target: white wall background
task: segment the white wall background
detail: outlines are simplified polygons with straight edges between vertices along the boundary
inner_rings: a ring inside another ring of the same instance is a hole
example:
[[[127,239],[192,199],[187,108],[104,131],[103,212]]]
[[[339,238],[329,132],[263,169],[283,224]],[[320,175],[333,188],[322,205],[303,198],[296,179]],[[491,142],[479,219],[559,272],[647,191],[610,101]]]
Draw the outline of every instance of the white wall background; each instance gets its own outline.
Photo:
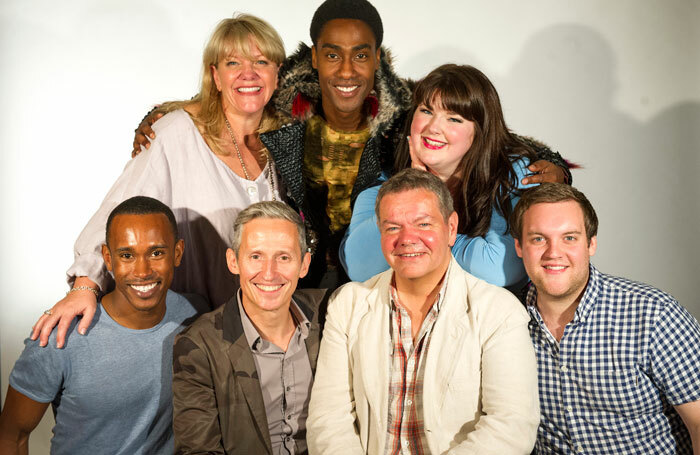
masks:
[[[537,137],[586,169],[574,172],[574,184],[590,197],[600,217],[599,247],[594,262],[604,271],[651,283],[673,294],[699,318],[700,310],[695,281],[700,265],[700,191],[696,176],[700,171],[700,3],[696,0],[589,0],[397,1],[375,0],[385,25],[385,45],[393,50],[399,74],[417,79],[442,62],[470,63],[482,69],[499,89],[509,125],[517,132]],[[0,382],[4,398],[9,373],[34,320],[65,293],[64,271],[72,261],[72,243],[130,157],[132,131],[153,103],[189,97],[197,91],[201,50],[217,21],[239,10],[262,16],[279,30],[290,53],[299,41],[309,42],[308,24],[319,1],[260,0],[251,3],[217,0],[183,1],[83,0],[5,0],[0,3],[0,99],[3,107],[0,117],[0,212],[5,216],[0,226]],[[31,454],[47,453],[52,419],[49,412],[31,440]]]

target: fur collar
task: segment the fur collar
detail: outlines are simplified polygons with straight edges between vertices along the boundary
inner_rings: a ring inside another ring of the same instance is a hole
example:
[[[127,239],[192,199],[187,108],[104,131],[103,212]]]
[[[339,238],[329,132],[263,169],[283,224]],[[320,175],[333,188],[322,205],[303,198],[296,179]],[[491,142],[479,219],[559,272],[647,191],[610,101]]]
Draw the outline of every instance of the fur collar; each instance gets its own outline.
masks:
[[[278,119],[283,123],[303,121],[315,114],[320,103],[321,93],[317,71],[312,68],[311,57],[311,48],[301,42],[296,52],[287,58],[280,69],[278,90],[271,101],[275,108]],[[397,118],[410,108],[412,95],[411,91],[406,81],[398,77],[393,70],[391,54],[387,49],[381,48],[381,61],[375,75],[376,106],[370,106],[371,117],[369,123],[372,136],[383,134],[389,129]]]

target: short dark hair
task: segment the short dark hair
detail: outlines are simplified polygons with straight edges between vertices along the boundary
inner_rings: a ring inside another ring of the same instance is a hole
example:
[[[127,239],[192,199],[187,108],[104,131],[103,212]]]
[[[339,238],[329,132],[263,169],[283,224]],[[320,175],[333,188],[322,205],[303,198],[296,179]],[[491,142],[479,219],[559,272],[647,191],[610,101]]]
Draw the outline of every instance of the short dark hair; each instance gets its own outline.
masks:
[[[376,43],[376,48],[380,48],[383,38],[383,27],[380,15],[374,6],[368,0],[325,0],[318,8],[314,14],[310,28],[310,34],[312,41],[315,46],[325,24],[330,21],[336,19],[354,19],[362,21],[367,24],[372,31],[374,35]]]
[[[510,225],[511,234],[515,239],[522,240],[523,219],[526,211],[535,204],[542,203],[553,203],[569,201],[574,201],[578,203],[582,210],[584,219],[584,224],[588,241],[590,242],[591,238],[597,235],[598,225],[598,219],[595,211],[591,204],[584,194],[575,188],[569,185],[561,183],[543,183],[538,186],[526,190],[522,195],[519,201],[511,214]]]
[[[454,210],[452,197],[446,185],[436,176],[428,172],[412,168],[408,168],[399,172],[381,185],[375,203],[375,210],[378,224],[380,220],[379,212],[381,201],[386,195],[417,189],[424,189],[436,195],[439,204],[439,208],[444,220],[447,221]]]
[[[173,212],[169,207],[158,200],[147,196],[134,196],[122,202],[115,207],[110,214],[107,220],[106,227],[106,244],[109,245],[109,238],[111,226],[114,218],[119,215],[135,215],[162,214],[166,216],[171,226],[174,237],[177,241],[178,235],[177,224]]]

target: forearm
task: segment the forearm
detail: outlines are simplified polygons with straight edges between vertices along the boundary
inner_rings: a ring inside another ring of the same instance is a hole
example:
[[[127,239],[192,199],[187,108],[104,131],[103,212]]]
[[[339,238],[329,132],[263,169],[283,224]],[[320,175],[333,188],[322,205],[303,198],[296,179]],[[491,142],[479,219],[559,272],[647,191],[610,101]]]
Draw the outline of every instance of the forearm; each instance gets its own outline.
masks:
[[[374,210],[374,205],[378,188],[374,187],[363,191],[356,200],[350,225],[341,244],[340,251],[341,261],[352,281],[364,281],[389,268],[381,249],[380,235]]]
[[[7,455],[29,455],[28,447],[29,433],[24,433],[8,434],[4,429],[0,429],[0,454]]]

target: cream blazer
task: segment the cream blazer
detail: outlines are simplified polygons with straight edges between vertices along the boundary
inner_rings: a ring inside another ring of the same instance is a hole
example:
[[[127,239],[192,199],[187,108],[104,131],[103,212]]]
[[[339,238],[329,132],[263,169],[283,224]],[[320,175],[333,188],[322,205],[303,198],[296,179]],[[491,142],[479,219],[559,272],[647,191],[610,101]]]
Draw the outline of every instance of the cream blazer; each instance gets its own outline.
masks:
[[[424,359],[426,363],[423,394],[425,431],[430,454],[529,454],[534,445],[539,418],[536,362],[527,327],[529,319],[523,306],[511,293],[468,274],[452,259],[443,304],[434,326],[429,347]],[[342,287],[331,297],[321,344],[307,423],[307,440],[310,454],[383,454],[386,440],[388,408],[389,366],[391,349],[389,292],[392,273],[390,269],[363,283],[350,283]]]

